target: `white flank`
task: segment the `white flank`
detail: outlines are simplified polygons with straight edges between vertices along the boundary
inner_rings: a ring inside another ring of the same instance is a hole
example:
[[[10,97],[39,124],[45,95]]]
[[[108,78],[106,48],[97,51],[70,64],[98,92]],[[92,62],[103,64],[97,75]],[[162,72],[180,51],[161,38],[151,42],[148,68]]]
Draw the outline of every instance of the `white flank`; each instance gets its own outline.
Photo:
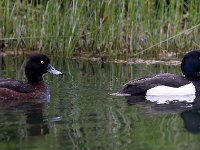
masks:
[[[146,95],[149,96],[178,96],[195,95],[196,92],[195,87],[192,82],[191,84],[190,82],[190,84],[185,85],[177,88],[165,86],[159,86],[152,88],[148,90],[147,91]]]
[[[183,102],[192,103],[195,99],[196,97],[193,93],[192,95],[188,95],[182,96],[178,95],[178,96],[173,95],[169,96],[149,96],[151,95],[146,96],[146,99],[152,102],[156,102],[158,104],[167,104],[171,102]]]

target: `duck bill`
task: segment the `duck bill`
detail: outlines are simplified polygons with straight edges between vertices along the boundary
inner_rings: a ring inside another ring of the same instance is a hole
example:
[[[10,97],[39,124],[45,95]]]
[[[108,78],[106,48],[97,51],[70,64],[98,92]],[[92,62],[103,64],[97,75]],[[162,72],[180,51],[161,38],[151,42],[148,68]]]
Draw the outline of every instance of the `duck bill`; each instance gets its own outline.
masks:
[[[50,65],[49,64],[47,71],[49,73],[56,75],[62,75],[63,73],[57,70],[53,67]]]

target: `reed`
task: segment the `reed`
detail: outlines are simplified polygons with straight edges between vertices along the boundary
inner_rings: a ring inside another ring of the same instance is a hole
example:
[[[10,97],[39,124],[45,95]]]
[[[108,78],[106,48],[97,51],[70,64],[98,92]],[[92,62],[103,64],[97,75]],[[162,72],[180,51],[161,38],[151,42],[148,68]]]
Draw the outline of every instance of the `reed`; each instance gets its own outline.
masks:
[[[1,0],[0,5],[0,13],[2,14],[0,20],[1,29],[3,33],[3,39],[5,42],[7,48],[15,49],[16,53],[18,49],[25,51],[35,50],[50,53],[57,53],[66,56],[71,56],[76,55],[80,56],[95,57],[104,56],[117,58],[122,56],[128,57],[133,56],[154,57],[158,57],[158,54],[163,51],[180,53],[192,49],[199,48],[200,43],[199,42],[200,37],[199,30],[199,26],[191,30],[187,30],[200,23],[200,13],[199,9],[200,1],[196,0],[191,1],[185,0],[176,1],[176,0],[147,0],[100,0],[70,0],[66,1],[44,0]]]

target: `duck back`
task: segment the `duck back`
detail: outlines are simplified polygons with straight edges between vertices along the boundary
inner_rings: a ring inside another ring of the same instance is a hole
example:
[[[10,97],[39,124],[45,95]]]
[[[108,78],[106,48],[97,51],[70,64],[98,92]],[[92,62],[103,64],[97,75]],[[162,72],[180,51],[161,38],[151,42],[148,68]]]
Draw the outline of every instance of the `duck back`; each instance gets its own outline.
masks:
[[[131,81],[125,84],[123,89],[120,92],[120,94],[138,95],[146,95],[147,90],[148,90],[154,87],[162,85],[173,87],[178,87],[191,83],[191,81],[187,79],[182,76],[177,75],[168,73],[164,73],[166,74],[159,74],[142,78],[134,80]]]

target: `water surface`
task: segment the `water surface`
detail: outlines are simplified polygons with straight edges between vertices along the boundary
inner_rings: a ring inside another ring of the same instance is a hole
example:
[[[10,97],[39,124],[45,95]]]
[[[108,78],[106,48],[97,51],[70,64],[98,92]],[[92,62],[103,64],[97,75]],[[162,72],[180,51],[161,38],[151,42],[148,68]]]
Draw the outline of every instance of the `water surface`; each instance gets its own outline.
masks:
[[[145,100],[144,97],[138,97],[133,101],[122,97],[110,96],[109,94],[118,91],[126,81],[152,74],[166,72],[181,74],[179,66],[166,66],[161,64],[151,65],[142,64],[138,65],[115,64],[109,63],[99,63],[80,60],[62,60],[58,58],[51,58],[55,61],[52,61],[53,66],[63,72],[63,76],[57,77],[47,74],[44,77],[45,81],[49,83],[52,92],[51,101],[47,103],[38,104],[34,103],[26,103],[6,108],[2,107],[0,111],[0,149],[22,149],[41,150],[46,149],[50,150],[81,149],[101,150],[116,149],[122,150],[123,149],[151,150],[170,149],[178,150],[191,149],[198,149],[200,146],[200,129],[199,125],[200,121],[200,116],[198,104],[193,106],[183,103],[163,104],[159,105]],[[24,80],[24,76],[22,72],[23,57],[5,57],[3,61],[1,59],[0,71],[1,77],[15,78]]]

